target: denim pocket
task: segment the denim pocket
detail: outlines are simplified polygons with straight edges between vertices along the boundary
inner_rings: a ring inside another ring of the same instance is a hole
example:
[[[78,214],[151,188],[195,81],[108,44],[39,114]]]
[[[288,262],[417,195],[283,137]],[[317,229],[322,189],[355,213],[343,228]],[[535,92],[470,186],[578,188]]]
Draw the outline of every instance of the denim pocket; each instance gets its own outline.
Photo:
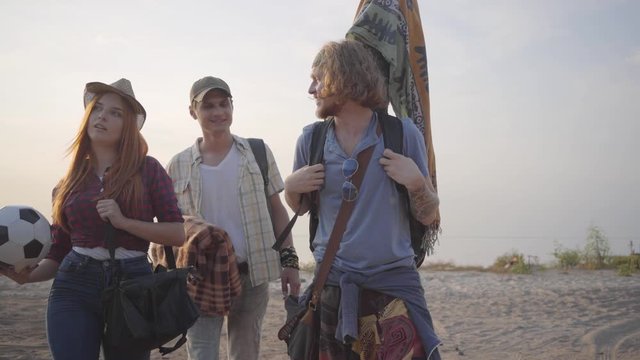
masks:
[[[58,272],[70,273],[74,273],[81,269],[83,264],[79,261],[75,259],[70,258],[70,256],[66,256],[63,260],[61,264],[59,265]]]

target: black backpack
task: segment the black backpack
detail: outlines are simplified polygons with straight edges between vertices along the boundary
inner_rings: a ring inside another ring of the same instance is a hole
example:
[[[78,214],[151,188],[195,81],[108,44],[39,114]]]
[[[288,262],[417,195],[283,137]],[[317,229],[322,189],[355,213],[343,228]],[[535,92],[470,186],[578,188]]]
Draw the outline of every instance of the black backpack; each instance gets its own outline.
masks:
[[[269,178],[268,173],[268,165],[265,145],[263,140],[258,138],[247,138],[249,144],[260,170],[263,179],[265,196],[270,217],[276,239],[272,249],[279,251],[284,241],[290,232],[297,219],[297,214],[289,222],[281,234],[277,234],[275,231],[275,227],[273,222],[271,206],[270,205],[268,193]]]
[[[271,219],[271,226],[273,226],[273,218],[271,215],[271,204],[269,201],[269,194],[267,191],[269,187],[269,164],[267,161],[267,151],[264,146],[264,142],[262,139],[248,138],[247,141],[249,141],[249,145],[258,165],[260,169],[260,174],[262,174],[262,181],[264,184],[264,196],[267,200],[267,210],[269,210],[269,219]],[[275,233],[275,226],[272,231]]]
[[[261,174],[263,178],[265,192],[265,196],[267,193],[267,189],[269,184],[268,167],[265,145],[263,140],[258,138],[247,138],[248,141],[257,163],[260,169]]]
[[[267,160],[265,144],[263,140],[258,138],[248,138],[249,145],[253,153],[259,168],[263,179],[265,196],[270,218],[273,226],[273,221],[271,208],[269,200],[268,191],[269,180],[268,169],[268,164]],[[275,233],[275,226],[274,231]]]
[[[421,223],[413,217],[410,207],[408,192],[405,186],[396,183],[396,187],[402,200],[405,204],[409,215],[410,230],[412,247],[415,254],[415,263],[418,268],[423,262],[430,249],[430,244],[426,235],[428,226]],[[403,149],[403,130],[402,123],[399,119],[384,112],[378,112],[378,117],[382,132],[385,148],[388,148],[397,153],[404,154]],[[309,159],[309,166],[323,162],[324,146],[328,129],[333,123],[333,119],[331,118],[324,121],[319,121],[314,124],[310,146]],[[312,240],[315,236],[318,225],[317,208],[317,192],[311,193],[311,199],[309,227],[310,237],[309,241],[311,251],[313,252]]]

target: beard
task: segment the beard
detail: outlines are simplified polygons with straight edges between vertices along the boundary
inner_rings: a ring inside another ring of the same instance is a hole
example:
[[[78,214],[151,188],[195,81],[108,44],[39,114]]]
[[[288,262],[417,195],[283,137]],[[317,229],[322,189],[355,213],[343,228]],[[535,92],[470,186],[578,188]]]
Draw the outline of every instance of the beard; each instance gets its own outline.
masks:
[[[316,116],[321,119],[325,119],[331,116],[336,116],[342,109],[345,103],[338,101],[333,97],[327,97],[322,99],[321,103],[319,104],[316,110]]]

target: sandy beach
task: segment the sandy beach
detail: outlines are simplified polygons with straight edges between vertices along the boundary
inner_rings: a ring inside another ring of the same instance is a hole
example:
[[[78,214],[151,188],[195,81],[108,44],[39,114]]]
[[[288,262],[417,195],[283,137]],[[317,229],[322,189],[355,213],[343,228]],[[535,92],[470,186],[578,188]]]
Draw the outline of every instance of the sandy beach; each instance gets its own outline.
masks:
[[[618,277],[614,271],[568,271],[547,270],[528,275],[515,275],[468,271],[458,272],[421,272],[427,291],[427,300],[435,322],[436,330],[442,341],[441,354],[446,359],[640,359],[640,274],[629,277]],[[44,316],[50,282],[18,286],[6,278],[0,276],[0,360],[50,359],[45,335]],[[284,344],[277,340],[275,333],[284,319],[283,302],[276,283],[271,286],[271,298],[264,325],[262,351],[262,359],[287,359]],[[182,348],[163,359],[186,360],[186,352]],[[157,351],[152,354],[152,359],[161,359]],[[226,359],[226,349],[223,345],[221,352]],[[304,276],[307,280],[311,276],[305,272]]]

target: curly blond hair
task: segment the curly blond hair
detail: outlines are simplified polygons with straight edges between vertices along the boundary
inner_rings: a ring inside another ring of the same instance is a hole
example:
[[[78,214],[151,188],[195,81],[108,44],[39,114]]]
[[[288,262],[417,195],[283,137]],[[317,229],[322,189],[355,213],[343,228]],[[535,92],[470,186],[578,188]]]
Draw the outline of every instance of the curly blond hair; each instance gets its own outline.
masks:
[[[382,109],[388,107],[387,89],[384,76],[381,71],[372,50],[356,40],[348,39],[338,42],[333,41],[325,44],[318,53],[313,62],[312,67],[319,70],[323,87],[318,95],[322,97],[335,96],[340,99],[352,100],[365,107],[372,109]]]

